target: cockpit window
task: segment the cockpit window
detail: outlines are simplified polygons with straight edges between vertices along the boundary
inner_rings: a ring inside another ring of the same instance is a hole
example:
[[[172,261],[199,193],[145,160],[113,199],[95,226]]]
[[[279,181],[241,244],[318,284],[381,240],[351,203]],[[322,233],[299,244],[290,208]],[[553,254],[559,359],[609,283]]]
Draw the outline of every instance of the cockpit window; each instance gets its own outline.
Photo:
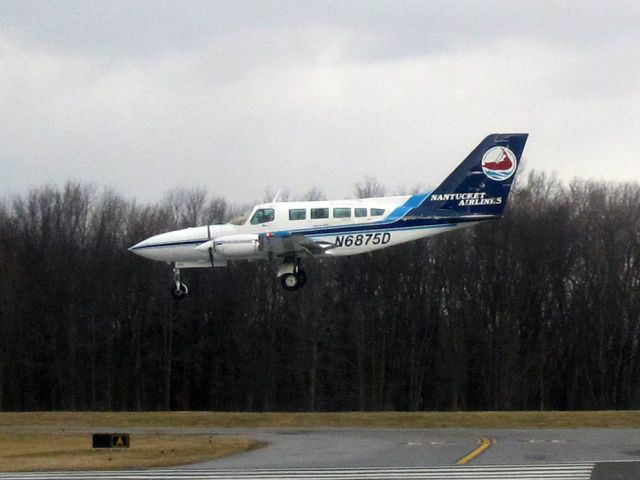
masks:
[[[384,209],[372,208],[371,211],[371,216],[380,216],[384,215],[385,210]]]
[[[248,219],[249,217],[249,213],[251,212],[245,212],[232,218],[229,222],[230,224],[237,225],[244,225]]]
[[[274,209],[270,208],[266,208],[262,209],[257,209],[252,218],[250,223],[254,225],[266,223],[271,222],[275,219],[275,214]]]

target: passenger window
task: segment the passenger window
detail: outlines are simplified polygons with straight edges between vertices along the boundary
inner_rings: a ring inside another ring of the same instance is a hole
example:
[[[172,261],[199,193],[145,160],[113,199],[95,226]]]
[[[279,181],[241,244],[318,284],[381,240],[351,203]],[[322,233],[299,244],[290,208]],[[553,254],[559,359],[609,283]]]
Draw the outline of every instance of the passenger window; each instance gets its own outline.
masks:
[[[268,208],[263,209],[258,209],[254,214],[250,222],[253,225],[266,223],[271,222],[275,219],[275,214],[274,209]]]
[[[372,208],[371,211],[371,216],[380,216],[384,215],[385,210],[384,209]]]
[[[289,212],[289,220],[305,220],[306,218],[306,209],[290,209]]]
[[[366,217],[367,215],[367,209],[365,208],[355,208],[355,217]]]
[[[311,219],[324,219],[329,217],[329,209],[327,208],[314,208],[312,209],[311,210]]]
[[[334,208],[333,211],[333,218],[350,218],[351,216],[351,209],[349,208]]]

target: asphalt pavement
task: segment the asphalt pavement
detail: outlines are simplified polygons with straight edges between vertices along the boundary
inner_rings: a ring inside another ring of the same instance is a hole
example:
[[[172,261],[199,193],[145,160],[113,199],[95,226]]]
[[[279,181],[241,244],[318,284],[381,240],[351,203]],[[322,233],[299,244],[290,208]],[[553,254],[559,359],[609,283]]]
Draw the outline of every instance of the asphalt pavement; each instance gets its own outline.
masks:
[[[115,472],[39,472],[0,475],[0,480],[37,480],[45,478],[106,479],[201,479],[245,479],[249,480],[290,479],[412,479],[507,479],[640,480],[640,429],[339,429],[264,428],[252,429],[190,428],[127,428],[104,426],[93,430],[127,430],[131,435],[155,433],[250,437],[266,443],[266,447],[233,456],[202,463],[166,469],[134,470]]]
[[[248,436],[268,443],[267,447],[187,468],[233,468],[360,467],[423,466],[454,465],[471,453],[478,450],[482,441],[488,442],[490,446],[466,461],[465,465],[501,465],[588,462],[603,462],[640,460],[640,429],[504,429],[490,430],[468,429],[328,429],[318,430],[292,429],[215,429],[212,434]]]

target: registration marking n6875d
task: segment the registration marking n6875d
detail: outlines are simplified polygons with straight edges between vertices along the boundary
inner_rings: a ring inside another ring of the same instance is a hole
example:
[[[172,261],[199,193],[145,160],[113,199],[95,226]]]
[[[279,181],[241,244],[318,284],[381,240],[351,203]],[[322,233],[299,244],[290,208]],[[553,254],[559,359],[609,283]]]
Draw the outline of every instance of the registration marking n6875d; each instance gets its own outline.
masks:
[[[344,247],[376,245],[388,244],[391,239],[391,233],[387,232],[383,233],[379,232],[377,233],[353,234],[337,236],[335,242],[336,247]]]

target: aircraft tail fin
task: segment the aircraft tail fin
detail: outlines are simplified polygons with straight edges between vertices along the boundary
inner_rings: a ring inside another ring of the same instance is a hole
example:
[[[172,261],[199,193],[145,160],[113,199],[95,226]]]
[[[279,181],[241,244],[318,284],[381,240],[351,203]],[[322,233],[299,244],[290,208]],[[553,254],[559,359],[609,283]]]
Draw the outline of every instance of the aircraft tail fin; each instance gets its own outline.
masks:
[[[521,158],[528,134],[491,134],[482,141],[451,174],[416,207],[407,214],[414,217],[438,216],[455,217],[460,216],[494,218],[502,216]]]

